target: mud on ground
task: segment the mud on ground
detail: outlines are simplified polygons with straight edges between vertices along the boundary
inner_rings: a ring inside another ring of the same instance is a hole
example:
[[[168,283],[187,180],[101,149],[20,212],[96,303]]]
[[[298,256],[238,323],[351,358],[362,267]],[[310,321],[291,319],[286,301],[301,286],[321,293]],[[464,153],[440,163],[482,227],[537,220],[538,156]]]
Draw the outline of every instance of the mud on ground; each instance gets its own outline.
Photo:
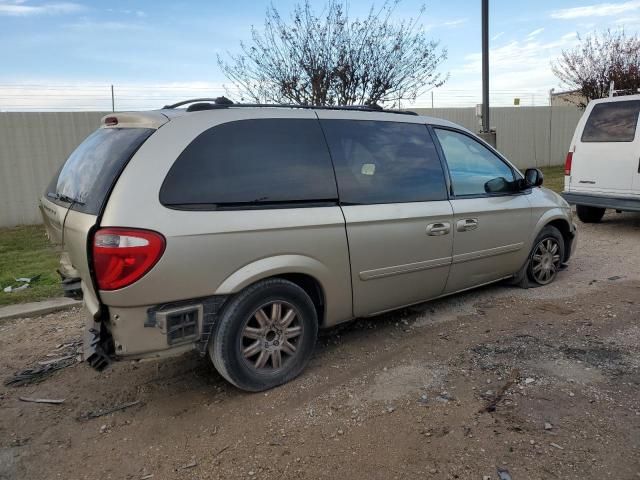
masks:
[[[194,355],[157,362],[125,362],[99,374],[82,363],[63,369],[37,385],[0,388],[0,479],[58,479],[377,478],[498,479],[498,468],[507,470],[513,479],[640,479],[640,215],[608,215],[601,225],[580,225],[579,251],[566,272],[551,286],[527,291],[499,285],[350,324],[323,333],[309,368],[295,382],[262,394],[246,394],[226,384],[207,362]],[[38,318],[14,320],[0,324],[0,379],[33,365],[80,335],[82,312],[73,311]],[[18,397],[65,398],[63,405],[23,403]],[[87,418],[113,406],[140,401],[127,409],[96,418]]]

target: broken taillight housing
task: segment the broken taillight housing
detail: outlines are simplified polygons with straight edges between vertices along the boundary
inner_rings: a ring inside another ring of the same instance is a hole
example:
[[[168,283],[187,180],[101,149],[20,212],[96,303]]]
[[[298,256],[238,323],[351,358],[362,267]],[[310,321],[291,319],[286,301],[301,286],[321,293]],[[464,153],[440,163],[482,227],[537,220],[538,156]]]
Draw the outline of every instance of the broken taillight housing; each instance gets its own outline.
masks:
[[[93,264],[96,280],[100,290],[116,290],[132,284],[141,278],[156,264],[163,254],[166,243],[164,237],[159,233],[148,230],[125,228],[101,228],[94,234],[93,243]]]

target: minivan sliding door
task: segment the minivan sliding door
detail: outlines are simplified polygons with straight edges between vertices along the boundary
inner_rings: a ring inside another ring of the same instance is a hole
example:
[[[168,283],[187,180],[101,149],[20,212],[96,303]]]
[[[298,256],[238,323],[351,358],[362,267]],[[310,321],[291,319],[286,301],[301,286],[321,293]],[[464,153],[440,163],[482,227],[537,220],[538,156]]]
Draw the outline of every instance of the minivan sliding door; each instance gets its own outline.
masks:
[[[355,316],[369,315],[439,296],[443,291],[450,268],[452,244],[452,209],[448,201],[444,174],[435,146],[425,124],[348,119],[349,113],[341,112],[317,111],[329,145],[336,172],[341,207],[345,217],[350,256]]]

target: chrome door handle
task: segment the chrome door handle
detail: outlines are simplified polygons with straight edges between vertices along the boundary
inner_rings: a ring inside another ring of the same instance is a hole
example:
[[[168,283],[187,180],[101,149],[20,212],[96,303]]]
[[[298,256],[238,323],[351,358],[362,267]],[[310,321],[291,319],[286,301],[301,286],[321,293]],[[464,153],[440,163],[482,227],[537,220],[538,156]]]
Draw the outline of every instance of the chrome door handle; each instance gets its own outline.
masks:
[[[429,224],[426,229],[426,233],[431,236],[440,236],[445,235],[449,233],[451,229],[450,223],[446,222],[438,223]]]
[[[479,223],[477,218],[469,218],[467,219],[463,219],[458,221],[456,225],[456,228],[458,232],[462,232],[469,231],[477,229]]]

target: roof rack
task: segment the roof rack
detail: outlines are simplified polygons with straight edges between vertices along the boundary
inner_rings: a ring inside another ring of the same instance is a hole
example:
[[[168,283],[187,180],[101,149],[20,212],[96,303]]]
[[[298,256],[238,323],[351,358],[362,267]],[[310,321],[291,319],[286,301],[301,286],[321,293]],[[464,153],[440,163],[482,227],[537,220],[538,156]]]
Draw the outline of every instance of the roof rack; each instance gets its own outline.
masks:
[[[201,98],[186,100],[170,105],[165,105],[162,109],[174,109],[182,106],[191,104],[187,109],[188,112],[216,109],[222,109],[231,107],[256,108],[292,108],[322,110],[339,110],[352,111],[375,112],[389,113],[409,115],[419,115],[415,112],[406,110],[391,110],[385,109],[378,105],[325,106],[304,105],[296,104],[273,104],[251,103],[235,103],[223,96],[215,98]]]

